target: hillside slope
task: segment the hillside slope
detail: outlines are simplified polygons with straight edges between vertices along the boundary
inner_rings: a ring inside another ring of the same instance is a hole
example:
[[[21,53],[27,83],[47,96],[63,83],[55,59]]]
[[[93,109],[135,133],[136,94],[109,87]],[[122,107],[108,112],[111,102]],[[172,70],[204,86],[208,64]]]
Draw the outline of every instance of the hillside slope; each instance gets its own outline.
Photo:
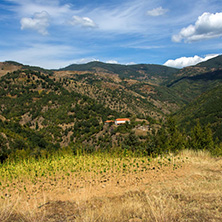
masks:
[[[174,90],[177,92],[178,96],[180,96],[185,100],[189,102],[199,96],[203,93],[214,88],[215,87],[222,84],[222,69],[221,71],[220,69],[215,71],[205,72],[201,74],[190,76],[185,76],[178,79],[168,85],[169,88]]]
[[[179,121],[180,125],[184,127],[188,130],[189,130],[195,125],[197,120],[199,120],[202,125],[205,125],[210,124],[212,128],[215,133],[214,136],[220,138],[218,139],[222,140],[222,85],[221,85],[217,87],[205,93],[204,93],[184,108],[179,111],[175,116],[178,121]]]
[[[64,88],[62,83],[59,82],[54,78],[46,74],[29,70],[18,70],[3,76],[0,80],[0,115],[5,119],[5,124],[10,123],[18,124],[36,131],[40,135],[49,143],[65,146],[72,142],[82,142],[92,140],[96,143],[98,139],[94,136],[102,130],[104,121],[110,116],[114,118],[126,116],[126,113],[121,113],[104,106],[95,100],[76,92],[70,91]],[[6,136],[7,141],[12,140],[10,132]],[[27,146],[28,149],[33,147]],[[35,148],[39,148],[38,144]]]
[[[159,118],[165,114],[169,113],[178,109],[184,102],[173,90],[166,87],[153,84],[148,81],[144,81],[132,79],[121,79],[118,74],[103,72],[96,73],[83,71],[55,71],[54,75],[58,81],[63,81],[66,83],[62,86],[66,87],[70,91],[74,91],[79,92],[91,98],[95,99],[100,103],[104,104],[110,108],[119,111],[127,111],[131,113],[151,116],[155,118]]]
[[[21,64],[14,62],[0,62],[0,78],[5,75],[9,72],[12,72],[22,68],[22,64]]]

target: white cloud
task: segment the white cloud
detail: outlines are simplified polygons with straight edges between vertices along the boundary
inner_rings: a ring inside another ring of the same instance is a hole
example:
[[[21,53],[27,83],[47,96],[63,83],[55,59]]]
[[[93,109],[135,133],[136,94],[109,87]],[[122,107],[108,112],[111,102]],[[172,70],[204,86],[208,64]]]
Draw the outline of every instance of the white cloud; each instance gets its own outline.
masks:
[[[144,17],[144,8],[147,7],[148,2],[144,4],[144,0],[138,0],[136,5],[134,1],[124,1],[119,4],[113,5],[109,7],[103,6],[98,6],[90,11],[88,11],[87,15],[95,21],[98,26],[100,31],[102,31],[114,34],[131,33],[143,33],[144,35],[144,32],[150,24]]]
[[[83,27],[94,28],[97,26],[93,20],[87,17],[73,16],[71,22],[70,20],[70,24],[74,26],[78,26],[78,25]]]
[[[168,10],[161,7],[160,7],[147,11],[147,15],[152,16],[156,17],[154,16],[160,16],[165,14]]]
[[[56,0],[12,0],[8,0],[6,1],[11,1],[15,3],[15,5],[10,7],[9,9],[16,12],[20,16],[22,17],[27,16],[32,16],[34,13],[43,11],[47,11],[50,15],[51,17],[60,18],[64,16],[69,15],[73,12],[71,9],[71,5],[69,4],[63,4],[65,5],[60,4],[60,1]]]
[[[172,36],[172,41],[176,42],[180,42],[183,40],[186,42],[191,42],[200,40],[204,40],[214,38],[221,37],[222,35],[222,12],[220,13],[211,14],[211,13],[206,12],[199,16],[198,18],[194,25],[189,25],[188,27],[181,29],[180,33],[176,35]]]
[[[109,60],[107,61],[106,62],[106,63],[113,64],[118,64],[118,61],[114,60]]]
[[[99,59],[91,58],[82,58],[80,59],[74,60],[73,63],[78,64],[85,64],[90,62],[101,61]]]
[[[198,63],[206,61],[219,55],[217,54],[209,54],[211,55],[207,55],[204,57],[200,57],[196,55],[193,57],[184,57],[178,58],[174,60],[169,60],[163,64],[166,66],[178,68],[181,68],[189,66],[198,64]]]
[[[116,4],[109,3],[91,4],[86,4],[82,7],[78,7],[77,8],[78,4],[68,0],[69,4],[63,4],[68,1],[54,0],[5,0],[15,3],[13,6],[10,6],[9,10],[13,11],[17,14],[19,18],[26,18],[26,23],[31,23],[29,21],[32,17],[34,13],[39,12],[46,11],[50,16],[50,24],[53,30],[54,27],[58,25],[64,26],[65,25],[70,25],[93,28],[98,27],[97,31],[107,32],[112,34],[133,33],[144,33],[149,30],[150,34],[151,28],[155,26],[154,22],[151,23],[143,17],[146,12],[146,7],[153,7],[148,1],[142,0],[137,0],[135,5],[135,1],[131,0],[124,1],[120,3]],[[158,8],[158,14],[162,14],[165,9],[164,10],[162,7]]]
[[[32,29],[37,31],[41,34],[43,35],[47,35],[48,33],[47,29],[49,25],[49,15],[46,11],[42,11],[42,12],[34,14],[33,18],[22,18],[20,22],[21,24],[21,28],[22,30],[27,29]]]
[[[130,63],[126,63],[126,65],[135,65],[137,63],[133,62],[128,62]]]

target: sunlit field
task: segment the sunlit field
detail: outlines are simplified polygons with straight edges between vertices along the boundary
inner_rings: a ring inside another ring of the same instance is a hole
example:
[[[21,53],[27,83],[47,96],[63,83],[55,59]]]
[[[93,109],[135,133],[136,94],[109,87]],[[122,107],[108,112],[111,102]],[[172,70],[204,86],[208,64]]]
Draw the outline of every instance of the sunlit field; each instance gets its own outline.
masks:
[[[213,159],[206,153],[195,153],[186,151],[175,156],[171,155],[156,157],[140,156],[125,152],[111,154],[107,153],[81,154],[75,156],[68,152],[58,153],[52,156],[37,159],[33,158],[22,160],[9,160],[0,166],[0,221],[179,221],[220,221],[222,213],[222,159]]]

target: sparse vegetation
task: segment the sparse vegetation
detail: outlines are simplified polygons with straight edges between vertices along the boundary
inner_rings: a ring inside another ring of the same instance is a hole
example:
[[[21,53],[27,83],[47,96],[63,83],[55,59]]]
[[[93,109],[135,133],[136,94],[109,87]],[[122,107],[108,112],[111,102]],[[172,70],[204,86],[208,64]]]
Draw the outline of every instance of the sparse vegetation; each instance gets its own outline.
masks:
[[[59,221],[63,220],[76,221],[201,221],[221,221],[221,177],[220,173],[222,163],[220,159],[214,159],[205,151],[184,151],[176,156],[170,155],[154,158],[143,156],[136,156],[131,152],[100,153],[88,155],[80,154],[74,156],[68,151],[41,158],[37,160],[32,158],[9,161],[0,166],[1,186],[0,214],[2,221]]]

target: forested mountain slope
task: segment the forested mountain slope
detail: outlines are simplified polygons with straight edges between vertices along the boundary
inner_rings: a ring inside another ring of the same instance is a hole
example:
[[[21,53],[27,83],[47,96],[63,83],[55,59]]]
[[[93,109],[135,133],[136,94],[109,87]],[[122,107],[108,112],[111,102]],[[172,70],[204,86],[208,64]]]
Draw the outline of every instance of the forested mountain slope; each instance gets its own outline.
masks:
[[[53,143],[57,146],[66,145],[73,141],[84,141],[102,130],[103,122],[110,116],[117,117],[127,115],[125,114],[119,113],[100,104],[95,100],[76,92],[70,91],[64,88],[62,83],[57,82],[54,78],[46,74],[34,71],[26,70],[18,70],[3,76],[0,81],[0,114],[4,120],[4,124],[12,124],[11,131],[18,133],[15,128],[19,125],[24,126],[26,130],[29,128],[36,131],[40,135],[49,143]],[[10,132],[6,130],[2,136],[5,137],[7,143],[15,137]],[[18,145],[22,149],[22,144]],[[39,148],[38,144],[35,148]],[[1,128],[5,129],[4,125]]]
[[[157,121],[173,110],[178,109],[177,98],[165,87],[160,87],[143,82],[129,79],[123,80],[116,76],[113,80],[113,75],[88,73],[84,74],[69,74],[61,72],[53,72],[36,67],[28,69],[22,68],[12,72],[8,72],[1,77],[0,82],[0,111],[1,119],[0,129],[1,133],[0,137],[1,149],[2,155],[14,150],[29,149],[33,155],[44,150],[52,150],[72,144],[83,144],[90,149],[100,148],[105,149],[121,143],[124,139],[124,134],[129,133],[135,126],[135,119],[139,118],[145,121],[153,122]],[[103,124],[108,119],[115,119],[122,117],[130,117],[132,121],[132,125],[125,127],[108,127]]]
[[[176,80],[169,85],[168,86],[169,88],[174,90],[177,92],[178,96],[180,96],[185,100],[188,102],[192,101],[195,98],[199,96],[203,93],[216,87],[222,84],[222,70],[217,70],[208,72],[204,72],[204,73],[192,76],[185,76],[177,80]]]
[[[175,116],[179,123],[182,127],[189,131],[196,123],[198,119],[202,125],[205,125],[210,124],[212,128],[215,133],[214,136],[220,138],[218,139],[222,140],[222,85],[216,87],[211,90],[204,93],[184,108],[179,111]]]

